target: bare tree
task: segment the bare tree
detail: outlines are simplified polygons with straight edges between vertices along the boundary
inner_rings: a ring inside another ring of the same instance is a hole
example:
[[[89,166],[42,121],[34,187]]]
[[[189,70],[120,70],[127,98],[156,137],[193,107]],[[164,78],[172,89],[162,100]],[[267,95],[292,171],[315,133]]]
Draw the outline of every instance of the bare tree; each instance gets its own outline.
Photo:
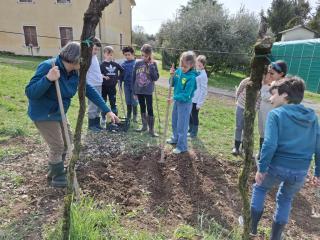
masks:
[[[74,139],[74,148],[72,157],[69,165],[68,172],[68,180],[67,193],[65,197],[64,208],[63,235],[63,240],[68,240],[70,233],[70,223],[71,225],[70,214],[71,204],[73,200],[74,187],[73,182],[74,177],[75,173],[75,165],[79,158],[80,151],[81,145],[81,137],[83,121],[86,109],[85,98],[86,75],[91,63],[92,53],[92,40],[95,36],[95,30],[103,11],[107,6],[113,2],[113,0],[91,0],[88,8],[84,15],[84,23],[81,38],[80,79],[78,91],[80,107],[79,110],[76,128]]]
[[[261,33],[262,39],[260,39],[260,34],[257,42],[254,47],[254,55],[251,61],[251,73],[249,82],[246,88],[246,100],[244,116],[244,131],[243,142],[244,154],[243,168],[239,177],[238,185],[242,199],[243,206],[243,210],[244,226],[242,238],[246,240],[249,239],[250,229],[250,225],[251,221],[250,216],[249,188],[248,179],[250,175],[252,167],[253,159],[252,161],[254,142],[254,123],[256,112],[255,108],[257,99],[258,92],[261,88],[261,84],[266,65],[270,64],[269,63],[267,56],[271,53],[272,41],[270,37],[265,37],[265,31],[263,30]],[[260,25],[260,29],[265,29],[266,28]],[[262,20],[262,24],[264,24]]]

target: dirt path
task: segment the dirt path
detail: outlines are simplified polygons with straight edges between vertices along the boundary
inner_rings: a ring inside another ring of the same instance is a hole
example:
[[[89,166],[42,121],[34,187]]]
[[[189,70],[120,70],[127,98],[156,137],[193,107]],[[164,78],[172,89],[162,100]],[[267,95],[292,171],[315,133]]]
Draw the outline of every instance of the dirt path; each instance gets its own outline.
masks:
[[[227,97],[233,99],[235,99],[235,91],[228,90],[224,89],[217,88],[209,86],[208,88],[208,92],[209,94]],[[319,115],[320,113],[320,104],[318,103],[316,103],[310,100],[304,100],[303,103],[305,106],[314,109]],[[168,88],[168,80],[164,78],[160,78],[157,82],[158,85],[164,87]]]
[[[222,159],[217,159],[202,151],[193,150],[189,153],[178,156],[166,152],[166,165],[159,165],[156,160],[160,158],[159,147],[136,147],[133,152],[132,146],[128,147],[126,135],[102,133],[84,136],[84,145],[77,171],[79,182],[83,192],[101,202],[118,204],[123,212],[122,224],[154,232],[165,229],[165,233],[170,236],[179,223],[198,225],[200,218],[204,224],[208,224],[208,220],[213,219],[225,228],[230,230],[237,225],[237,220],[241,210],[240,200],[237,188],[237,178],[240,167],[239,162],[227,162]],[[54,225],[60,217],[64,192],[47,186],[45,177],[47,152],[44,145],[32,140],[23,138],[17,138],[1,144],[1,147],[11,145],[17,145],[26,150],[21,154],[1,159],[0,212],[0,239],[5,236],[9,239],[29,239],[35,240],[43,238],[42,232],[45,224]],[[311,208],[316,202],[313,190],[307,184],[293,203],[293,212],[287,233],[293,239],[318,239],[320,228],[320,220],[310,218]],[[270,226],[274,204],[274,191],[268,198],[266,212],[262,221],[264,226]]]

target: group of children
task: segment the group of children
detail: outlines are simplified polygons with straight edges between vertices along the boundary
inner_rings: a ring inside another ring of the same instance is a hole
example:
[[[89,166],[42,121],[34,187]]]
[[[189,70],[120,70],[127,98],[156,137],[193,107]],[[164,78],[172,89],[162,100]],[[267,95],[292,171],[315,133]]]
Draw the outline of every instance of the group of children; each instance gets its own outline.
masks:
[[[320,131],[318,119],[314,111],[305,107],[301,104],[304,95],[305,85],[303,80],[297,77],[286,77],[287,73],[287,64],[283,61],[270,62],[268,70],[262,81],[262,86],[257,96],[256,109],[258,112],[258,124],[260,139],[260,148],[256,158],[257,168],[251,201],[251,236],[257,236],[258,230],[258,225],[263,213],[266,194],[271,190],[274,185],[279,185],[276,201],[276,209],[274,215],[270,240],[278,240],[282,239],[282,234],[286,224],[288,223],[293,199],[296,194],[303,187],[313,155],[315,154],[315,170],[313,181],[316,186],[320,187]],[[246,95],[246,87],[251,78],[245,78],[240,84],[236,92],[236,120],[235,141],[232,155],[240,155],[240,146],[242,142],[242,133],[244,125],[244,114]]]
[[[284,61],[280,60],[279,61],[273,62],[268,66],[268,71],[264,76],[262,82],[262,86],[257,96],[256,109],[258,112],[258,127],[260,138],[260,149],[255,159],[259,159],[260,155],[261,148],[264,140],[264,131],[267,117],[268,113],[272,110],[272,106],[270,100],[271,95],[269,91],[271,87],[271,85],[278,81],[286,76],[287,72],[287,65]],[[236,156],[241,153],[240,148],[242,141],[242,134],[244,127],[244,114],[246,94],[246,87],[250,79],[251,78],[247,78],[242,80],[237,88],[236,93],[236,120],[235,137],[234,146],[232,150],[232,154]]]
[[[159,78],[159,73],[156,62],[153,58],[152,47],[148,44],[144,44],[141,49],[141,59],[136,61],[134,49],[128,46],[121,49],[126,60],[121,64],[116,63],[113,59],[113,55],[114,49],[110,46],[106,46],[103,50],[104,61],[99,65],[97,54],[101,47],[101,42],[96,37],[93,41],[93,48],[92,61],[87,74],[87,83],[94,87],[104,100],[109,102],[113,113],[118,114],[118,110],[116,102],[117,84],[120,90],[124,89],[127,111],[126,120],[137,122],[137,106],[140,105],[142,127],[135,131],[142,132],[148,131],[153,138],[158,136],[154,129],[155,119],[153,108],[153,94],[155,90],[155,83]],[[172,81],[169,82],[174,88],[174,103],[172,115],[172,130],[173,134],[171,138],[167,140],[167,143],[177,145],[173,152],[177,154],[188,151],[188,135],[192,138],[197,137],[199,122],[199,111],[205,100],[207,93],[207,89],[208,79],[205,71],[206,57],[202,55],[196,57],[195,52],[189,51],[182,53],[180,61],[180,66],[176,71],[173,67],[170,71]],[[101,131],[106,124],[106,116],[99,111],[99,108],[89,101],[88,104],[88,129],[95,132]]]

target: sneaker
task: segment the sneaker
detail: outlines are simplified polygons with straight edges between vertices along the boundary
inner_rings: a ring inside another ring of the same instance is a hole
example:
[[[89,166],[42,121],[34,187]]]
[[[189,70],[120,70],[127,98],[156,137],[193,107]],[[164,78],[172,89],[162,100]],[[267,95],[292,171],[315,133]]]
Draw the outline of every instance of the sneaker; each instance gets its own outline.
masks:
[[[88,129],[88,130],[94,133],[102,132],[100,131],[102,130],[98,128],[94,126],[93,126]]]
[[[101,124],[103,128],[106,128],[106,124],[107,122],[106,118],[102,118],[101,120]]]
[[[232,151],[232,155],[236,156],[240,155],[240,153],[239,149],[235,148],[233,148]]]
[[[174,142],[172,138],[169,139],[167,139],[166,142],[168,144],[172,144],[170,145],[176,144],[175,140]]]
[[[175,154],[181,154],[182,152],[182,151],[176,148],[173,150],[174,155]]]

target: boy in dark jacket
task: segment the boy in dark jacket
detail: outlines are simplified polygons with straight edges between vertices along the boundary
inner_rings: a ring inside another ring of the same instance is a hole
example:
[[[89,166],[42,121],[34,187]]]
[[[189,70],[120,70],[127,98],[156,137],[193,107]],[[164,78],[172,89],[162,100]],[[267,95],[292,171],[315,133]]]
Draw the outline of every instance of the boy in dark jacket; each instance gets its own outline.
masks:
[[[157,135],[154,131],[154,125],[153,102],[153,98],[152,98],[154,90],[155,82],[159,79],[159,75],[156,62],[152,59],[152,47],[145,43],[141,49],[142,55],[142,60],[137,62],[134,69],[133,77],[134,93],[139,102],[141,112],[142,124],[142,128],[137,130],[138,132],[146,131],[149,125],[149,134],[153,137],[157,137]],[[145,113],[148,112],[148,115]]]
[[[124,70],[124,73],[122,77],[121,82],[124,82],[124,89],[125,97],[127,108],[127,119],[130,120],[133,112],[133,121],[137,123],[137,109],[138,101],[134,98],[133,89],[133,72],[136,61],[135,59],[134,50],[131,46],[126,46],[128,47],[124,47],[122,51],[124,56],[126,59],[121,65]]]
[[[116,114],[117,116],[118,112],[118,111],[116,103],[116,95],[117,91],[116,88],[119,79],[122,79],[122,76],[124,71],[123,67],[114,61],[113,60],[113,55],[114,49],[110,46],[106,46],[104,49],[104,60],[100,66],[100,69],[103,76],[102,91],[102,97],[106,102],[109,97],[109,100],[112,112]],[[106,116],[102,114],[102,125],[105,126],[106,124]]]
[[[266,123],[265,136],[258,165],[258,170],[255,177],[256,183],[254,184],[251,202],[251,217],[252,221],[251,230],[251,235],[256,235],[258,223],[263,213],[264,203],[267,192],[275,185],[279,185],[276,201],[276,210],[273,219],[271,240],[280,240],[285,226],[288,222],[291,209],[291,205],[294,197],[303,186],[314,154],[315,154],[315,174],[314,181],[319,187],[320,183],[320,130],[317,116],[313,110],[305,107],[301,103],[304,94],[305,86],[304,81],[297,77],[290,77],[274,83],[270,90],[271,95],[270,100],[272,105],[275,109],[269,112]]]

